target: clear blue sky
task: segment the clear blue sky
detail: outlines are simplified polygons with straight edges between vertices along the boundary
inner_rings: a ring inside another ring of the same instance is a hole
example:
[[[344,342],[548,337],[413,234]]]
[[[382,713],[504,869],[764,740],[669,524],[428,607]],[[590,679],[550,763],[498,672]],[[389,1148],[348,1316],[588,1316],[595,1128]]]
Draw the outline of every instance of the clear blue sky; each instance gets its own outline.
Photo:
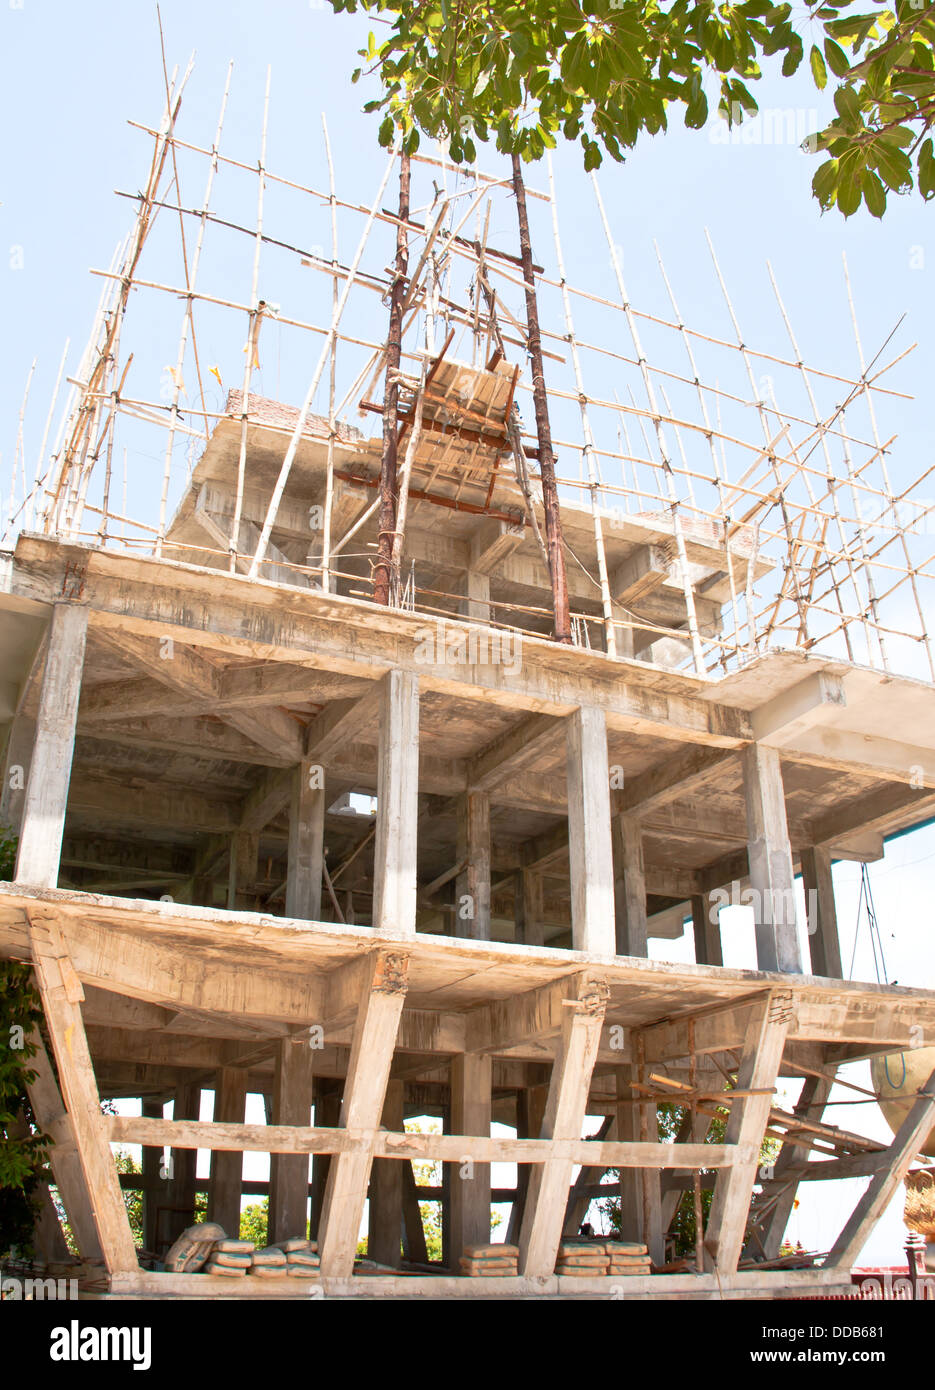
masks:
[[[666,312],[651,242],[658,239],[687,320],[720,332],[727,326],[702,235],[710,227],[749,341],[786,348],[764,267],[772,261],[806,359],[845,374],[858,373],[841,272],[841,250],[847,251],[867,349],[872,354],[905,311],[899,347],[919,339],[920,347],[898,370],[898,386],[917,398],[897,407],[896,476],[907,478],[931,462],[932,298],[935,252],[929,233],[933,214],[916,199],[895,199],[882,225],[862,213],[846,224],[836,214],[822,217],[808,190],[815,162],[794,143],[728,144],[676,127],[667,136],[645,140],[623,165],[604,168],[602,189],[631,294],[644,307]],[[144,183],[150,144],[126,119],[158,124],[164,90],[154,6],[141,0],[0,0],[0,98],[4,136],[0,191],[0,452],[0,494],[5,504],[23,386],[33,357],[37,358],[25,443],[31,469],[63,343],[71,337],[70,370],[86,340],[100,287],[87,268],[104,267],[130,224],[132,205],[112,195],[116,187],[133,193]],[[196,51],[196,66],[185,97],[181,133],[209,145],[229,59],[236,65],[223,148],[246,161],[256,159],[267,65],[273,78],[268,165],[278,171],[325,186],[320,112],[327,112],[340,190],[369,202],[386,162],[376,143],[376,120],[359,112],[365,93],[347,80],[367,25],[306,1],[164,0],[162,10],[170,69]],[[902,984],[935,985],[929,905],[933,833],[926,831],[902,840],[873,874],[883,931],[890,947],[891,972]],[[571,280],[610,292],[608,257],[575,149],[557,155],[563,236]],[[786,109],[807,130],[820,124],[828,104],[805,77],[761,83],[761,106]],[[796,1232],[805,1244],[825,1244],[827,1222],[842,1224],[852,1192],[833,1200],[813,1183]],[[311,362],[282,362],[266,363],[259,389],[299,402]],[[856,898],[851,865],[838,870],[845,955],[849,957]],[[892,1213],[865,1257],[898,1260],[901,1225]],[[327,213],[317,208],[298,229],[309,245],[327,241]],[[173,359],[178,328],[152,351],[156,370]],[[840,1123],[858,1128],[872,1124],[866,1109],[833,1112]],[[236,297],[247,298],[249,281],[243,258],[236,263]],[[858,951],[856,978],[873,978],[866,950]],[[201,200],[201,173],[184,188],[189,205]],[[536,227],[537,249],[551,233],[541,218]],[[579,333],[586,337],[588,315],[576,307]],[[224,385],[242,360],[238,341]],[[482,150],[481,167],[494,169],[496,156]],[[529,183],[544,185],[543,169],[529,172]],[[253,216],[245,193],[237,212]],[[738,936],[736,963],[746,963]]]

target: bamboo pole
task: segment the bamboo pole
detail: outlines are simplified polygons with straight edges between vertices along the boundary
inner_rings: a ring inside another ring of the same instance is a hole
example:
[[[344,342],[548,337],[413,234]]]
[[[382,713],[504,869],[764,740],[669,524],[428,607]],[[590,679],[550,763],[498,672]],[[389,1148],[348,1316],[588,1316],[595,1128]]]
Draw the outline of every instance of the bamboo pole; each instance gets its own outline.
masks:
[[[596,176],[592,170],[592,183],[625,316],[638,361],[654,425],[667,491],[686,609],[694,666],[697,674],[704,674],[704,661],[679,509],[679,503],[674,484],[674,478],[666,438],[657,404],[651,375],[648,370],[639,334],[624,283],[618,258]]]
[[[234,513],[231,524],[228,567],[231,573],[236,572],[240,540],[244,491],[246,475],[249,396],[264,308],[258,297],[265,187],[265,174],[271,71],[268,66],[264,99],[259,161],[257,166],[258,182],[257,227],[251,277],[250,309],[241,402],[241,427]]]
[[[394,147],[366,224],[349,274],[337,305],[333,312],[331,325],[297,421],[275,486],[257,548],[248,573],[250,578],[256,578],[260,564],[265,554],[280,502],[285,489],[301,436],[333,343],[337,327],[356,277],[358,267],[397,154]]]
[[[378,548],[372,576],[373,602],[388,606],[398,587],[398,576],[393,566],[393,547],[397,528],[398,454],[399,423],[398,418],[399,378],[403,313],[408,273],[408,243],[405,225],[409,219],[411,170],[408,154],[403,151],[400,155],[399,190],[399,224],[397,228],[395,270],[390,296],[389,324],[385,357],[385,383],[382,422],[382,444],[377,542]]]
[[[514,153],[512,157],[513,181],[519,227],[527,322],[527,345],[531,364],[545,525],[555,622],[554,637],[560,643],[571,643],[571,630],[561,522],[555,471],[555,461],[552,444],[548,402],[544,373],[534,270],[533,265],[524,185],[520,157]]]
[[[880,450],[880,439],[872,395],[865,381],[867,371],[847,262],[846,254],[842,252],[845,280],[855,342],[874,443]],[[921,640],[927,657],[931,678],[935,681],[935,659],[932,651],[907,541],[904,532],[900,531],[901,542],[920,625]],[[892,502],[892,491],[884,451],[880,452],[880,469],[887,498]]]
[[[322,521],[321,584],[323,592],[331,592],[331,533],[334,487],[334,453],[336,434],[336,413],[335,408],[337,339],[332,341],[330,360],[329,387],[328,437],[325,496]],[[321,113],[323,137],[329,178],[329,196],[332,245],[332,265],[336,270],[338,263],[338,240],[336,194],[334,168],[325,113]],[[338,283],[336,274],[332,281],[332,315],[336,313],[338,300]]]
[[[565,268],[560,236],[553,164],[550,154],[547,161],[555,248],[561,286],[567,340],[571,353],[576,384],[579,394],[579,405],[584,439],[583,460],[588,475],[588,490],[594,533],[607,654],[615,658],[617,653],[612,604],[600,509],[599,479],[594,456],[594,440],[587,407],[584,384],[566,281]]]

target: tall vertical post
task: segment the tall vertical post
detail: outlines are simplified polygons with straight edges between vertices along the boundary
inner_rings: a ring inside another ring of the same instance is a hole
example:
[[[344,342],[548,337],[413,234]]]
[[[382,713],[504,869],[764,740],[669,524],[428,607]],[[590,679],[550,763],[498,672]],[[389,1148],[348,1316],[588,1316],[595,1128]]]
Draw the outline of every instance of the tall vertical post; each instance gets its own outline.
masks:
[[[171,1150],[167,1205],[169,1209],[169,1218],[164,1232],[159,1232],[160,1244],[164,1240],[167,1249],[194,1220],[197,1150],[178,1147]],[[173,1099],[173,1120],[200,1120],[201,1088],[198,1082],[186,1082],[179,1086]]]
[[[575,950],[614,955],[614,890],[611,833],[611,815],[605,715],[596,707],[580,707],[567,717],[566,732],[569,845],[573,943]]]
[[[555,475],[555,458],[552,444],[547,391],[545,381],[533,262],[526,199],[520,157],[515,153],[512,158],[513,184],[516,199],[527,318],[527,344],[533,379],[533,393],[539,450],[539,462],[548,555],[553,598],[555,640],[565,643],[571,643],[571,627],[558,492]]]
[[[489,575],[468,569],[466,577],[465,586],[465,598],[462,607],[463,615],[470,621],[488,624],[491,618],[490,591],[490,580]]]
[[[162,1149],[151,1146],[143,1146],[141,1160],[143,1184],[143,1249],[155,1254],[158,1237],[157,1222],[160,1199],[165,1191],[165,1180],[162,1169]],[[161,1103],[144,1098],[141,1102],[141,1113],[144,1118],[163,1119],[163,1107]]]
[[[516,1099],[516,1118],[517,1138],[540,1138],[548,1097],[548,1085],[525,1086],[518,1091]],[[512,1205],[507,1232],[507,1243],[516,1244],[519,1239],[532,1165],[528,1164],[518,1164],[515,1200]]]
[[[541,873],[533,868],[522,868],[516,871],[515,880],[515,918],[516,940],[524,944],[540,946],[544,944],[544,904],[543,881]]]
[[[373,1164],[370,1182],[368,1235],[368,1257],[378,1263],[398,1268],[401,1262],[404,1169],[406,1161],[376,1157]],[[387,1084],[381,1124],[385,1129],[395,1132],[403,1132],[404,1081],[391,1079]]]
[[[316,1238],[320,1227],[324,1196],[331,1159],[331,1154],[317,1154],[313,1156],[310,1228],[311,1238]],[[336,1128],[340,1124],[341,1102],[340,1083],[327,1082],[323,1085],[328,1089],[322,1089],[323,1082],[319,1081],[319,1088],[315,1103],[315,1123],[317,1127]]]
[[[407,287],[408,265],[408,241],[407,228],[410,206],[410,162],[408,154],[400,153],[400,188],[394,277],[390,293],[390,315],[385,358],[386,367],[383,414],[383,439],[380,482],[380,504],[378,516],[378,549],[373,571],[373,598],[376,603],[388,606],[398,577],[393,572],[392,554],[397,520],[397,470],[399,429],[398,416],[398,373],[400,368],[403,309]]]
[[[211,1155],[211,1175],[208,1208],[209,1220],[219,1223],[231,1238],[239,1238],[242,1188],[243,1153],[233,1150],[214,1150]],[[215,1092],[214,1120],[221,1122],[244,1123],[248,1072],[241,1068],[224,1067],[220,1070]]]
[[[796,922],[793,864],[787,824],[779,750],[753,742],[743,752],[743,772],[748,834],[748,854],[751,886],[753,890],[758,967],[763,970],[800,973],[802,969]]]
[[[253,890],[258,874],[259,834],[251,832],[237,832],[231,838],[231,845],[228,884],[228,910],[250,911],[255,907],[256,902]]]
[[[309,1188],[309,1155],[301,1154],[272,1154],[270,1163],[269,1243],[305,1236],[308,1222]],[[280,1125],[309,1126],[312,1103],[312,1052],[308,1039],[301,1037],[281,1039],[276,1045],[273,1092],[273,1123]]]
[[[822,846],[802,849],[800,857],[807,916],[809,953],[813,974],[838,979],[844,978],[836,914],[830,850]]]
[[[467,1159],[452,1166],[451,1183],[451,1241],[454,1258],[460,1256],[466,1245],[486,1243],[490,1240],[491,1206],[490,1165]],[[451,1126],[454,1134],[470,1136],[490,1136],[492,1089],[492,1060],[488,1055],[468,1053],[454,1055],[451,1064]]]
[[[457,820],[456,861],[465,863],[465,869],[457,876],[455,899],[455,932],[457,936],[485,940],[490,940],[490,882],[491,856],[489,796],[484,792],[468,791],[458,798],[456,810]]]
[[[692,896],[691,902],[693,931],[696,963],[723,966],[723,957],[719,918],[719,909],[713,896],[709,893]]]
[[[286,896],[285,911],[287,917],[313,921],[320,920],[321,908],[325,805],[326,796],[321,768],[306,758],[294,771],[290,802]]]
[[[618,812],[613,818],[612,832],[615,898],[614,902],[616,950],[618,954],[645,958],[648,953],[648,926],[644,862],[641,823],[636,815]]]
[[[374,868],[373,927],[381,933],[410,935],[415,933],[417,829],[418,816],[419,706],[418,677],[410,672],[392,670],[383,678],[379,726],[377,805]]]
[[[15,875],[16,881],[45,889],[57,886],[88,627],[88,608],[59,601],[53,605],[46,662],[42,683],[34,747],[29,767]]]
[[[643,1209],[640,1170],[623,1166],[619,1170],[620,1220],[620,1239],[630,1242],[640,1242],[643,1238]],[[636,1096],[632,1084],[636,1077],[636,1068],[631,1065],[616,1067],[616,1138],[623,1142],[638,1142],[640,1138],[640,1126],[639,1107],[635,1104]]]

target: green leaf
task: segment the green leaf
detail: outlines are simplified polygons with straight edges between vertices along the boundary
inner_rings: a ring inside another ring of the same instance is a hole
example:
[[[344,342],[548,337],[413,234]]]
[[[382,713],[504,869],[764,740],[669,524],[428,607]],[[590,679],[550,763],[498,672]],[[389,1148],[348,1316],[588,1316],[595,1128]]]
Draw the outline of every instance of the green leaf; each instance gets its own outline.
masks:
[[[837,204],[839,209],[846,218],[854,214],[859,208],[861,201],[861,190],[856,181],[850,180],[839,186],[837,193]]]
[[[824,43],[824,55],[828,66],[836,77],[843,77],[850,69],[850,63],[843,49],[832,38],[825,38]]]
[[[839,115],[847,123],[853,126],[860,123],[861,119],[859,98],[851,85],[843,85],[834,92],[834,104]]]
[[[839,176],[839,165],[836,159],[825,161],[816,171],[812,180],[812,189],[815,196],[823,208],[830,206],[834,198]]]
[[[827,73],[825,62],[819,49],[813,44],[810,51],[810,63],[813,79],[817,88],[822,91],[827,84]]]
[[[929,137],[920,148],[917,159],[918,181],[919,190],[923,197],[927,200],[935,196],[935,153],[933,153],[933,140]]]
[[[865,204],[872,215],[877,218],[882,218],[886,210],[887,198],[886,192],[877,175],[870,171],[866,171],[863,182],[863,196]]]

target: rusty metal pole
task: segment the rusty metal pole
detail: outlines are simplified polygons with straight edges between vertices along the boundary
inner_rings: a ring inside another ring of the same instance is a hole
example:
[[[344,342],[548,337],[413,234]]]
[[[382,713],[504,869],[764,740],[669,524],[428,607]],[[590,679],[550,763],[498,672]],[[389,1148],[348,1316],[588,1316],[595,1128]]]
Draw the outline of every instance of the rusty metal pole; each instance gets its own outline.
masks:
[[[383,435],[380,482],[380,506],[378,516],[378,551],[373,573],[373,601],[385,606],[389,604],[394,575],[392,555],[397,516],[398,396],[398,373],[400,365],[403,310],[408,274],[408,242],[406,225],[410,210],[410,158],[404,151],[400,156],[400,190],[394,279],[390,295],[390,315],[387,341],[383,420]]]
[[[547,394],[544,373],[533,264],[524,184],[519,156],[513,154],[513,182],[518,214],[521,256],[525,288],[528,346],[533,382],[533,394],[537,429],[546,536],[553,600],[555,641],[571,643],[571,628],[560,511],[555,475],[555,460],[552,446]]]

